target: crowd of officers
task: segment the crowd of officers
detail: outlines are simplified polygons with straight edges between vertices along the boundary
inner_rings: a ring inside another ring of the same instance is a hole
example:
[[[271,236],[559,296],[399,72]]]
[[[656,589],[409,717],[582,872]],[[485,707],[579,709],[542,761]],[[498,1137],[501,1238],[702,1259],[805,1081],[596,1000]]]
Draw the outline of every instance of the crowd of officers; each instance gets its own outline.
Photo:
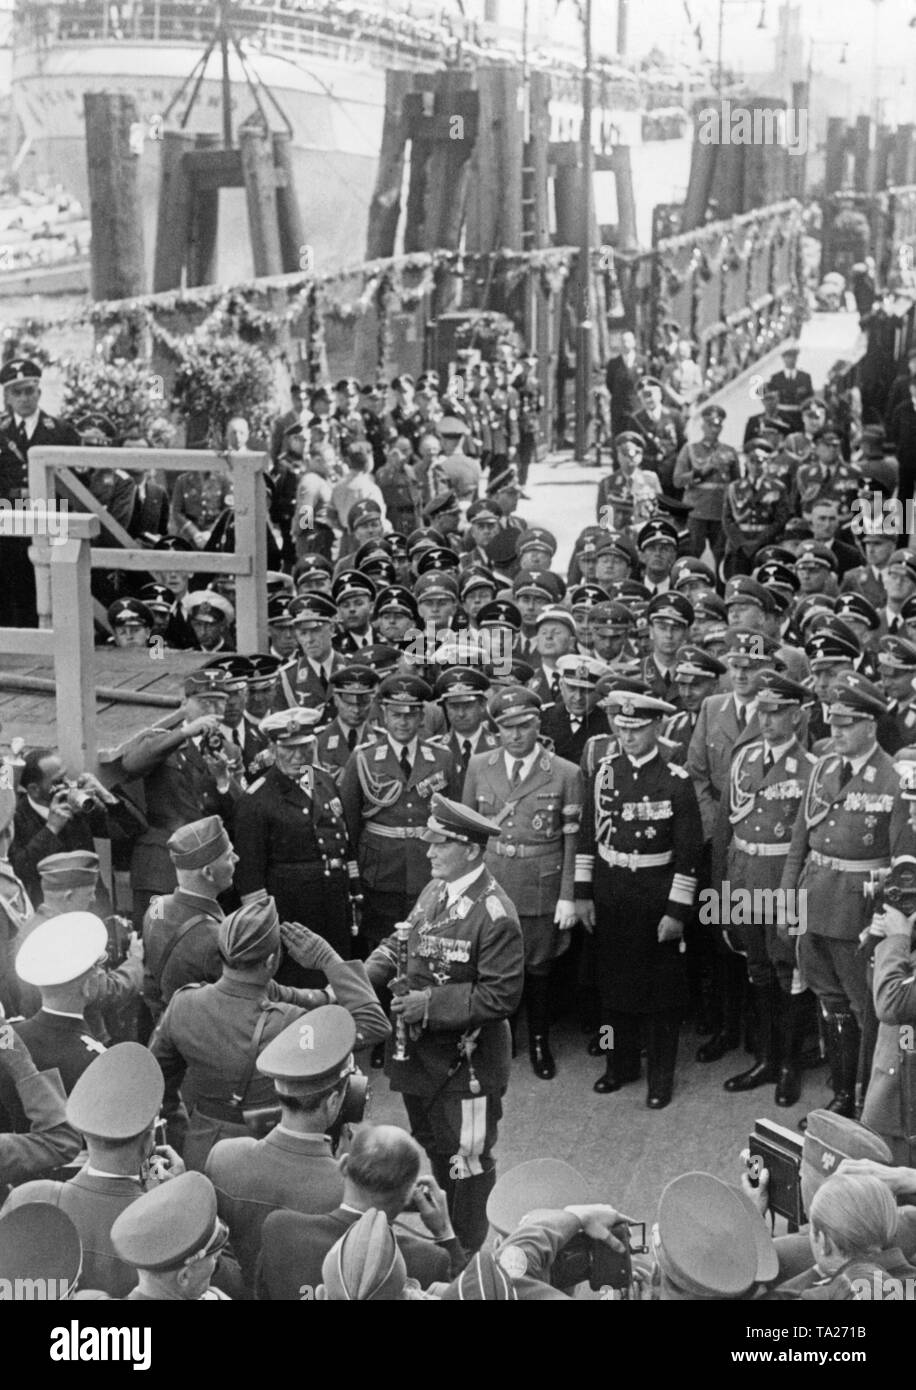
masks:
[[[886,455],[868,464],[855,437],[812,392],[791,345],[739,452],[719,442],[725,413],[713,404],[698,411],[699,441],[655,427],[661,384],[645,377],[596,494],[597,523],[580,532],[565,576],[555,569],[556,537],[516,514],[523,492],[517,431],[481,462],[458,445],[475,430],[464,424],[445,456],[447,487],[433,487],[411,532],[397,531],[369,467],[352,469],[342,534],[327,553],[307,549],[270,577],[269,651],[243,656],[233,652],[231,600],[216,590],[116,598],[108,612],[117,645],[200,646],[208,658],[187,680],[180,722],[130,738],[102,778],[68,779],[53,749],[32,750],[0,783],[0,1002],[40,1075],[56,1067],[90,1160],[51,1200],[77,1220],[81,1187],[108,1192],[117,1210],[90,1248],[119,1271],[118,1298],[134,1287],[135,1270],[215,1268],[227,1222],[244,1289],[256,1287],[263,1203],[285,1209],[306,1156],[336,1210],[341,1182],[329,1148],[360,1112],[354,1055],[386,1070],[434,1176],[411,1199],[458,1278],[457,1262],[484,1245],[496,1177],[494,1151],[521,1014],[534,1076],[555,1077],[550,1021],[572,1001],[590,1054],[605,1061],[593,1091],[605,1096],[639,1080],[645,1051],[648,1108],[672,1102],[681,1023],[692,1014],[704,1064],[748,1044],[754,1064],[725,1081],[729,1093],[773,1084],[778,1107],[801,1099],[804,1067],[827,1055],[834,1117],[864,1120],[897,1163],[912,1164],[916,1142],[912,919],[889,907],[875,919],[863,886],[916,859],[912,796],[916,747],[916,554],[884,519],[865,525],[855,500],[894,491]],[[132,924],[111,917],[92,834],[109,834],[130,877]],[[0,1102],[13,1132],[46,1130],[40,1164],[63,1121],[44,1126],[19,1077],[0,1074]],[[439,382],[425,382],[427,406],[419,408],[401,379],[388,423],[416,451],[412,421],[439,400]],[[366,1206],[344,1241],[389,1251]],[[180,1185],[192,1233],[161,1234]],[[470,403],[450,381],[439,441]],[[141,1280],[139,1297],[201,1297],[209,1281],[180,1293]],[[507,360],[494,367],[495,390],[515,391]],[[35,380],[30,363],[17,362],[12,383]],[[344,1249],[334,1276],[348,1288]],[[598,1232],[607,1212],[575,1228]],[[167,1143],[150,1126],[162,1114]]]

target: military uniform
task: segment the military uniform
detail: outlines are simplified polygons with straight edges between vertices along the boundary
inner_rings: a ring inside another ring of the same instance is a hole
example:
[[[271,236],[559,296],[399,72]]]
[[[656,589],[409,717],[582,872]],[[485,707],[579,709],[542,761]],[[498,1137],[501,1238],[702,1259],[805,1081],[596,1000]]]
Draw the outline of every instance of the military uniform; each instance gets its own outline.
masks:
[[[388,737],[357,747],[344,772],[339,790],[351,844],[356,846],[359,875],[365,901],[362,932],[371,944],[381,940],[405,914],[429,878],[429,865],[420,836],[428,818],[430,799],[436,791],[448,796],[457,790],[457,772],[449,751],[427,740],[418,739],[410,778],[406,778],[392,740]]]
[[[841,1113],[852,1114],[857,1072],[866,1080],[871,1068],[870,1047],[860,1048],[860,1029],[869,1024],[871,1005],[866,976],[866,959],[858,950],[858,939],[867,924],[869,910],[862,889],[871,870],[887,867],[893,854],[906,851],[910,835],[905,807],[899,797],[898,779],[890,758],[876,745],[856,772],[835,752],[817,760],[797,816],[780,888],[806,891],[807,929],[798,939],[798,963],[804,982],[817,995],[825,1023],[828,1058],[832,1065],[835,1096],[832,1106]],[[884,706],[875,686],[864,693],[838,687],[831,715],[862,717],[863,709],[876,719]]]
[[[726,574],[749,573],[753,566],[753,555],[757,549],[779,536],[790,514],[790,503],[785,487],[777,480],[763,473],[756,480],[749,477],[734,479],[726,489],[722,512],[723,528],[726,540]]]
[[[912,1046],[906,1046],[905,1026],[916,1023],[916,959],[909,934],[894,934],[879,941],[874,956],[873,994],[879,1026],[871,1074],[862,1115],[862,1122],[884,1138],[893,1153],[895,1163],[912,1167],[916,1161],[916,1055]]]
[[[368,720],[358,727],[346,726],[336,717],[317,731],[317,760],[321,767],[328,771],[338,785],[356,745],[371,746],[385,737],[384,732],[374,728]]]
[[[350,895],[358,892],[359,886],[338,790],[331,774],[318,766],[310,768],[310,791],[274,766],[251,785],[238,804],[234,835],[239,861],[236,873],[236,887],[243,896],[264,888],[274,898],[282,920],[302,920],[313,927],[346,959],[352,950]],[[280,981],[303,984],[298,968],[281,967]]]
[[[282,666],[279,671],[279,693],[286,706],[293,708],[300,706],[315,708],[326,706],[329,696],[329,685],[323,681],[306,655],[301,655]],[[339,651],[332,649],[331,653],[322,664],[328,677],[352,663],[350,658],[344,657]]]
[[[173,893],[154,899],[144,918],[143,935],[145,958],[143,997],[154,1020],[158,1019],[175,991],[187,984],[215,982],[223,969],[218,946],[218,928],[225,914],[217,900],[177,888]]]
[[[466,739],[452,730],[435,736],[429,740],[430,743],[443,749],[450,755],[457,770],[462,786],[471,757],[494,750],[500,746],[498,735],[484,724],[475,731],[473,738]],[[466,743],[470,746],[465,748]]]
[[[435,1177],[448,1195],[455,1233],[466,1249],[477,1250],[487,1235],[486,1199],[495,1181],[495,1161],[492,1154],[510,1070],[510,1034],[507,1021],[519,1004],[523,980],[523,948],[518,916],[513,903],[484,866],[450,906],[445,883],[429,882],[406,919],[410,926],[405,977],[411,990],[429,989],[427,1013],[422,1025],[409,1027],[405,1061],[397,1060],[397,1038],[388,1041],[386,1063],[391,1087],[403,1094],[413,1135],[429,1154]],[[370,979],[379,989],[399,973],[399,942],[392,935],[374,951],[367,964]],[[463,810],[436,798],[432,814],[435,822],[461,826]]]
[[[697,893],[696,867],[702,847],[702,831],[696,797],[685,769],[664,761],[655,748],[636,765],[622,752],[605,759],[587,786],[576,858],[576,898],[594,899],[596,962],[603,1022],[613,1028],[613,1074],[618,1085],[639,1075],[639,1016],[648,1017],[649,1101],[659,1108],[670,1100],[677,1049],[680,1013],[686,998],[686,973],[679,941],[658,942],[657,930],[663,915],[686,921]],[[636,710],[666,708],[649,696],[624,694],[617,719],[640,718]]]

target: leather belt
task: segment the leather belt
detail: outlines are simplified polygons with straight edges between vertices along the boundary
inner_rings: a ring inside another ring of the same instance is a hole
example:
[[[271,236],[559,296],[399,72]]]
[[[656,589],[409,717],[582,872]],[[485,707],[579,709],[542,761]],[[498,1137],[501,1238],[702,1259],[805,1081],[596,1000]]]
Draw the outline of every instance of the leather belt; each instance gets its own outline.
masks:
[[[772,857],[783,857],[787,855],[790,847],[789,842],[779,843],[759,843],[747,842],[735,836],[733,842],[735,848],[751,856]]]
[[[387,838],[400,839],[421,838],[427,827],[388,827],[369,822],[364,825],[365,830],[376,835]]]
[[[519,844],[513,842],[505,843],[498,841],[495,845],[495,852],[502,857],[517,858],[529,858],[542,856],[546,853],[560,848],[562,838],[558,836],[553,839],[540,844],[531,845]]]
[[[867,873],[888,867],[889,862],[887,858],[863,860],[850,860],[831,857],[812,849],[808,853],[811,860],[815,865],[842,872],[861,873]]]
[[[230,1103],[211,1099],[201,1103],[195,1104],[193,1114],[198,1114],[205,1118],[224,1123],[232,1123],[244,1127],[244,1120],[241,1107]]]
[[[670,864],[673,860],[673,851],[654,854],[643,854],[634,852],[629,854],[624,854],[602,845],[598,845],[599,856],[612,867],[626,868],[634,872],[639,869],[662,867]]]

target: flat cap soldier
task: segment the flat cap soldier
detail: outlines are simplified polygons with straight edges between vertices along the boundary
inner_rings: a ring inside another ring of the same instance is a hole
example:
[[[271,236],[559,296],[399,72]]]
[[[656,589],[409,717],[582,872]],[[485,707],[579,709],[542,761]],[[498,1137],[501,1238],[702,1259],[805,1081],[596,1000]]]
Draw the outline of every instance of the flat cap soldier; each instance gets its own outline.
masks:
[[[828,713],[834,750],[817,760],[798,812],[780,887],[784,892],[805,890],[808,928],[798,939],[798,964],[805,983],[816,995],[823,1015],[834,1096],[827,1108],[852,1118],[858,1073],[866,1083],[871,1067],[870,1049],[860,1049],[861,1030],[871,1007],[866,975],[866,958],[858,951],[858,938],[867,925],[868,907],[861,889],[872,870],[888,867],[892,855],[907,849],[909,840],[906,809],[898,794],[898,778],[889,756],[876,743],[876,726],[887,707],[879,689],[854,673],[837,684]]]
[[[153,1020],[157,1021],[175,990],[191,982],[216,982],[222,969],[218,940],[219,926],[225,914],[217,898],[231,888],[238,859],[220,816],[209,816],[177,829],[166,842],[179,884],[174,892],[153,900],[143,921],[145,955],[143,994]]]
[[[271,714],[262,721],[262,729],[273,744],[276,763],[249,787],[239,803],[234,837],[239,859],[235,885],[244,897],[263,890],[275,899],[281,919],[293,921],[305,916],[345,959],[352,953],[353,900],[359,898],[359,882],[338,789],[331,773],[316,764],[317,728],[322,712],[301,707]],[[282,984],[311,985],[318,982],[305,978],[294,962],[284,959],[277,977]]]
[[[436,1179],[446,1192],[455,1233],[466,1250],[477,1251],[487,1236],[486,1202],[495,1181],[494,1147],[510,1070],[511,1045],[508,1021],[519,1005],[523,983],[523,944],[516,908],[483,863],[484,848],[500,827],[475,811],[436,794],[424,834],[432,876],[406,920],[370,957],[366,968],[376,988],[399,980],[392,1010],[396,1017],[396,1036],[388,1044],[386,1066],[392,1087],[403,1095],[413,1135],[428,1154]]]
[[[614,725],[623,750],[603,760],[586,790],[576,861],[576,913],[594,933],[603,1024],[611,1029],[605,1074],[593,1088],[604,1095],[638,1079],[640,1072],[640,1022],[645,1019],[648,1066],[647,1106],[656,1110],[666,1107],[672,1098],[680,1019],[686,991],[682,941],[684,923],[693,907],[697,889],[696,866],[703,840],[696,797],[686,770],[659,757],[658,742],[661,718],[674,712],[672,706],[649,695],[625,694],[615,697]]]

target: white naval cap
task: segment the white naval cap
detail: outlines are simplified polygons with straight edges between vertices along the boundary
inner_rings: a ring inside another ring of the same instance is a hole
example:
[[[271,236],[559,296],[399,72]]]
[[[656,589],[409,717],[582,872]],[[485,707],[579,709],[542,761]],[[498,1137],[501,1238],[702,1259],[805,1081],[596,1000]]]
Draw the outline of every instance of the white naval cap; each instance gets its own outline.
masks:
[[[15,963],[16,973],[23,982],[39,987],[49,987],[67,984],[83,975],[106,953],[108,946],[107,929],[101,919],[92,913],[79,911],[61,914],[38,925],[30,934],[18,952]]]

